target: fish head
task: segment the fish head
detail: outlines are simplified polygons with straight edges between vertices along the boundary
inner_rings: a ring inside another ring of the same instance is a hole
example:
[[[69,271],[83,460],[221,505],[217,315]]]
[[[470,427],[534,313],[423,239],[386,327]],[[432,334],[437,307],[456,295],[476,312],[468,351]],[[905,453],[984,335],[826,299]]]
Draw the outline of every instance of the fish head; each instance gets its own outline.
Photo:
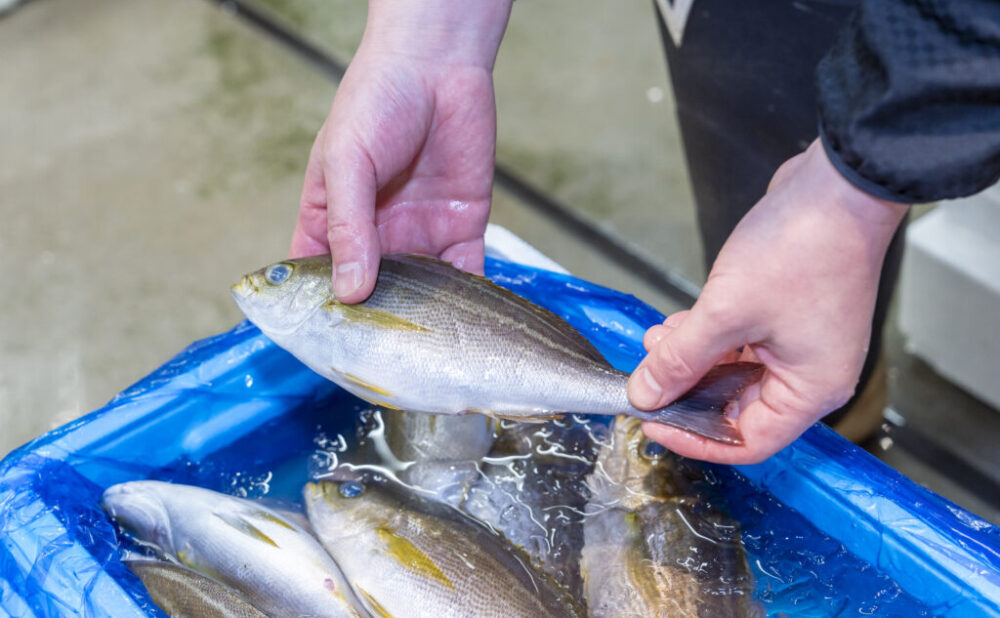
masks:
[[[257,271],[243,276],[241,280],[232,286],[232,294],[237,304],[246,316],[266,334],[281,335],[294,332],[314,313],[333,299],[331,276],[331,260],[329,255],[285,260],[272,264]]]
[[[314,483],[308,483],[304,489],[304,498],[309,510],[311,520],[314,513],[322,513],[324,530],[336,530],[337,535],[344,538],[353,536],[360,531],[373,528],[383,524],[394,507],[375,486],[359,480],[346,480],[344,481],[322,481]]]
[[[680,481],[676,470],[677,458],[664,447],[648,438],[642,430],[642,420],[629,416],[620,416],[615,419],[614,427],[609,443],[603,448],[598,461],[603,493],[606,499],[620,502],[629,508],[635,508],[642,503],[677,495],[681,492]]]
[[[157,484],[143,481],[135,481],[114,485],[104,492],[101,502],[103,507],[122,529],[132,533],[137,537],[169,551],[173,551],[173,542],[171,533],[169,512],[163,500]]]

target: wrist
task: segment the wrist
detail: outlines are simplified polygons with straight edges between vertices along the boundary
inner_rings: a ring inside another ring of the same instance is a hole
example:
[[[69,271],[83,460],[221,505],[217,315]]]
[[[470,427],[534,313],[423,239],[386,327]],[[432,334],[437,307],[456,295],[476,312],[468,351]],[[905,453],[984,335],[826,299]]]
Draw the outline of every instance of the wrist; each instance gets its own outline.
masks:
[[[401,54],[427,60],[444,65],[467,65],[492,70],[509,15],[512,0],[370,0],[368,18],[361,47],[373,53]]]
[[[875,240],[883,240],[887,244],[905,216],[910,205],[878,197],[863,190],[845,178],[830,159],[820,140],[816,140],[807,151],[807,163],[816,175],[824,178],[823,184],[830,193],[833,204],[859,225],[859,231]]]

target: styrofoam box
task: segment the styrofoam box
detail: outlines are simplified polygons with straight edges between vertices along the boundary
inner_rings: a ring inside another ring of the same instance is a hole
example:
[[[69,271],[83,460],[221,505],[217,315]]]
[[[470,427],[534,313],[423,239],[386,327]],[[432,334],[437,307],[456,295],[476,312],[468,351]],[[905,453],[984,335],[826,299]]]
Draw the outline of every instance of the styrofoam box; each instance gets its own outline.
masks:
[[[1000,408],[1000,188],[994,187],[972,197],[943,203],[910,226],[907,236],[900,291],[900,326],[908,341],[908,348],[931,365],[942,375],[995,407]]]

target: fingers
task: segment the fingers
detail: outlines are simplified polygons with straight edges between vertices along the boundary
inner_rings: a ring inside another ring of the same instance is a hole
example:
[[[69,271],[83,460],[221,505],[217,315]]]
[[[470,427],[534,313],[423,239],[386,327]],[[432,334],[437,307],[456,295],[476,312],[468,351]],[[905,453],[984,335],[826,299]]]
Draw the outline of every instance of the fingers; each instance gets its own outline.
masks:
[[[440,256],[442,260],[449,262],[457,268],[479,275],[484,275],[484,262],[485,246],[483,236],[472,240],[453,245],[444,251]]]
[[[325,254],[329,252],[327,237],[327,223],[326,209],[327,201],[320,146],[324,131],[321,129],[311,149],[300,199],[298,218],[293,234],[288,257],[293,258]]]
[[[683,317],[678,325],[672,329],[665,325],[657,328],[649,337],[652,343],[647,356],[632,375],[628,384],[628,394],[632,404],[641,409],[653,409],[661,407],[674,400],[688,390],[714,365],[742,344],[739,329],[719,329],[707,316],[708,312],[696,307]]]
[[[334,296],[341,302],[354,303],[364,300],[373,291],[377,276],[380,252],[378,236],[374,222],[375,202],[377,187],[375,168],[370,158],[359,148],[326,154],[323,172],[326,203],[326,239],[332,255]]]
[[[643,344],[647,353],[672,329],[682,322],[690,311],[685,310],[672,314],[666,318],[662,324],[655,325],[649,328],[644,335]]]
[[[745,444],[737,446],[723,443],[696,435],[680,429],[650,422],[643,423],[643,429],[648,437],[681,456],[723,464],[742,465],[759,463],[781,450],[808,429],[823,413],[782,414],[767,404],[767,397],[756,398],[739,411],[738,425]],[[773,389],[773,384],[767,384],[772,378],[767,375],[762,393]]]

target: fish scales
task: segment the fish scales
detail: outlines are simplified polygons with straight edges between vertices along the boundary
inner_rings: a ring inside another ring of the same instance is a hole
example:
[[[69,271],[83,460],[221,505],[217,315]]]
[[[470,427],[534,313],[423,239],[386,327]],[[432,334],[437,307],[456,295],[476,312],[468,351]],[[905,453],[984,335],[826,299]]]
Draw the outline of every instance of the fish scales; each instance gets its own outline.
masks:
[[[340,491],[346,484],[323,483],[306,485],[304,496],[310,519],[321,541],[341,567],[354,588],[389,615],[442,618],[579,616],[561,597],[561,593],[492,533],[451,510],[405,494],[402,490],[370,485],[361,493]]]
[[[186,568],[168,563],[148,560],[126,562],[127,566],[139,577],[156,605],[171,617],[180,618],[268,618],[264,614],[247,602],[229,587]]]
[[[103,505],[122,528],[128,530],[139,540],[157,548],[165,555],[236,590],[255,607],[269,615],[287,615],[338,618],[364,616],[356,609],[357,602],[338,567],[310,533],[258,503],[197,487],[154,481],[133,481],[111,486],[103,494]]]
[[[628,374],[613,368],[585,337],[558,316],[480,277],[460,271],[446,263],[416,255],[383,256],[374,293],[360,305],[344,305],[333,298],[329,255],[284,261],[246,276],[232,291],[241,309],[268,336],[314,370],[371,403],[397,409],[444,414],[479,412],[504,418],[543,419],[562,413],[603,414],[623,413],[680,427],[717,440],[740,443],[739,431],[725,413],[726,404],[737,398],[745,386],[760,377],[761,367],[748,362],[718,366],[678,402],[657,411],[639,411],[627,399]]]
[[[588,478],[591,496],[583,522],[584,544],[581,555],[581,568],[589,611],[596,618],[637,615],[664,618],[758,617],[764,613],[752,599],[753,581],[736,523],[701,503],[693,482],[697,475],[686,461],[652,444],[642,433],[639,420],[622,416],[616,418],[611,439],[602,447],[593,473]]]

